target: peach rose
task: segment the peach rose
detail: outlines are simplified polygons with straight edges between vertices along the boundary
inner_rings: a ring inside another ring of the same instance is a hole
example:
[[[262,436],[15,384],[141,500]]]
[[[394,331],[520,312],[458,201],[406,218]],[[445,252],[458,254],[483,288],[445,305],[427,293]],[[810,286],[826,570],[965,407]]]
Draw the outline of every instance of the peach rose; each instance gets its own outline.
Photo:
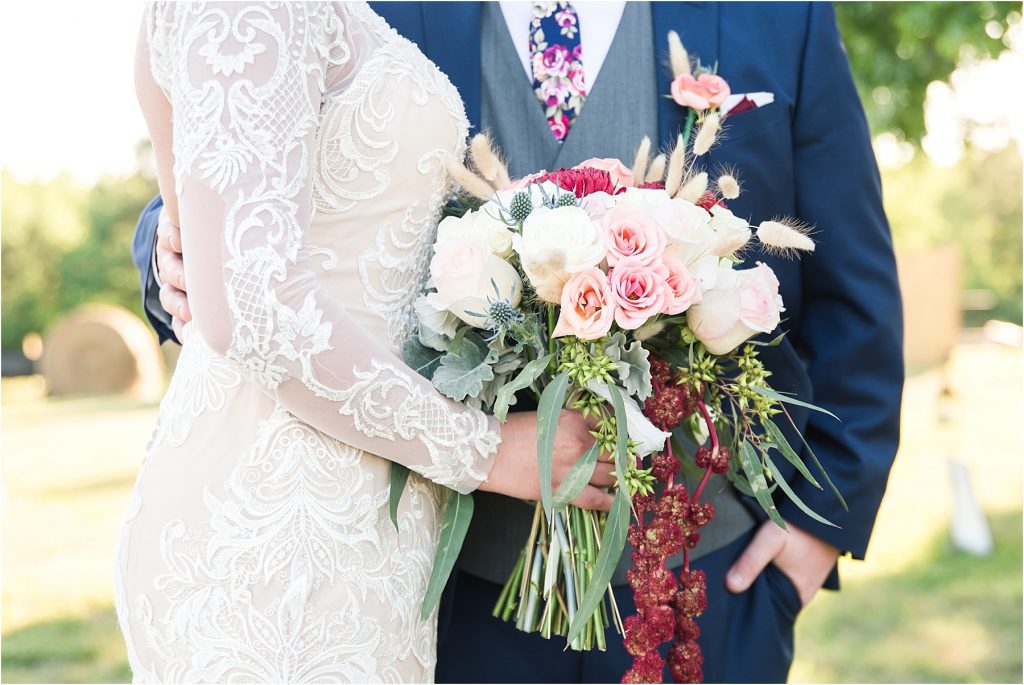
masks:
[[[709,74],[702,74],[696,78],[688,74],[684,74],[675,79],[671,85],[671,96],[677,104],[699,111],[704,111],[710,108],[719,106],[731,93],[730,88],[726,81],[717,75]]]
[[[575,274],[568,280],[563,289],[560,303],[561,307],[559,319],[553,332],[553,337],[572,335],[585,340],[599,339],[608,333],[613,322],[615,307],[606,275],[598,267],[592,267]]]
[[[665,250],[667,241],[665,233],[655,221],[648,211],[637,205],[623,203],[613,208],[604,215],[602,223],[607,251],[607,259],[610,266],[614,266],[623,258],[634,257],[644,264],[651,264],[660,259]]]
[[[699,283],[690,272],[684,263],[670,257],[664,257],[663,263],[667,272],[666,282],[670,296],[667,301],[664,313],[670,315],[674,315],[682,313],[692,305],[700,301],[702,297],[702,291]]]
[[[612,158],[591,158],[573,167],[574,169],[587,168],[592,168],[607,171],[612,181],[616,186],[623,187],[631,187],[635,184],[633,171],[624,165],[620,160]]]
[[[778,291],[779,283],[773,271],[765,264],[759,262],[757,267],[740,271],[724,269],[719,273],[714,287],[704,292],[702,301],[687,309],[688,324],[698,338],[712,354],[727,354],[757,333],[771,333],[780,322],[780,313],[785,310]]]
[[[620,327],[627,330],[637,329],[653,317],[665,311],[669,296],[669,290],[666,282],[667,270],[663,265],[657,264],[653,267],[636,257],[627,257],[620,260],[610,272],[609,277],[612,295],[616,305],[615,320]]]

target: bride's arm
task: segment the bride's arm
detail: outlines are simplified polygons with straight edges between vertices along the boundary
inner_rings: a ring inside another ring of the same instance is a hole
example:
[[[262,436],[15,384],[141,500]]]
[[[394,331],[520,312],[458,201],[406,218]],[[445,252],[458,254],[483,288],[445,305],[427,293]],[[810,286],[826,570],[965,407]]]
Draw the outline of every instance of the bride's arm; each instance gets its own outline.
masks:
[[[193,324],[205,341],[274,395],[287,411],[343,442],[402,463],[430,479],[465,493],[477,487],[487,476],[500,440],[498,424],[491,418],[447,399],[363,330],[302,264],[300,254],[312,212],[311,174],[319,108],[329,70],[347,70],[355,57],[344,43],[341,25],[319,25],[327,19],[304,16],[301,4],[284,3],[277,8],[211,3],[202,11],[171,5],[164,11],[176,15],[151,19],[152,38],[140,40],[136,86],[155,148],[159,183],[169,211],[181,227]],[[157,55],[158,88],[148,59],[151,52]]]

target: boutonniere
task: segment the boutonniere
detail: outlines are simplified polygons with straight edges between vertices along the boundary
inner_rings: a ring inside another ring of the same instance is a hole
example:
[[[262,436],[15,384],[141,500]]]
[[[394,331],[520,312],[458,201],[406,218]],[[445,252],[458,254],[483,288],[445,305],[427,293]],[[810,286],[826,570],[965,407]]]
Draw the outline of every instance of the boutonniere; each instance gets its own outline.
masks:
[[[681,106],[689,109],[682,134],[683,145],[689,144],[691,132],[696,124],[699,128],[693,142],[693,153],[698,156],[705,154],[710,148],[720,131],[724,118],[765,106],[774,101],[774,94],[770,92],[757,92],[733,94],[727,81],[717,73],[717,63],[710,66],[702,64],[698,58],[692,61],[676,31],[669,31],[668,38],[670,66],[673,74],[669,97]]]

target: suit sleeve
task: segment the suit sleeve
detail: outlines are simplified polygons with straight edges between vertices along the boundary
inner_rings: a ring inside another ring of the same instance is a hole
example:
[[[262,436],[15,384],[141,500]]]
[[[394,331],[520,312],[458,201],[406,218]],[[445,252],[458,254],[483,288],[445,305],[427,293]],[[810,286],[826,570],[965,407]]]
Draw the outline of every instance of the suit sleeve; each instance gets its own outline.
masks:
[[[171,327],[171,315],[163,309],[159,299],[159,285],[156,280],[153,265],[153,259],[159,214],[164,205],[162,199],[158,194],[145,208],[140,215],[133,240],[132,251],[133,260],[139,271],[142,297],[142,307],[150,324],[156,332],[160,343],[169,340],[178,343]]]
[[[803,313],[795,342],[807,361],[816,404],[833,412],[841,421],[816,413],[812,414],[804,436],[847,501],[849,510],[844,510],[828,487],[820,491],[804,480],[791,482],[802,501],[840,527],[834,528],[813,521],[785,497],[779,507],[784,519],[857,558],[863,558],[897,449],[904,368],[902,352],[902,308],[890,230],[883,210],[880,179],[872,148],[868,127],[829,3],[810,3],[807,38],[793,128],[797,216],[816,227],[817,250],[802,262]]]

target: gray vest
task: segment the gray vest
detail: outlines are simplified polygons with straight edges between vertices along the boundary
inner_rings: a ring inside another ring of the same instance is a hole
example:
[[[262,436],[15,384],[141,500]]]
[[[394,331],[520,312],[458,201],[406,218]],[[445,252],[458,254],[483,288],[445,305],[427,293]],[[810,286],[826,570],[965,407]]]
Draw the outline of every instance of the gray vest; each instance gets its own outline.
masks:
[[[627,5],[601,71],[564,143],[555,140],[513,44],[498,3],[482,3],[481,28],[481,129],[488,131],[507,160],[513,178],[537,171],[569,167],[592,157],[617,158],[631,166],[637,146],[644,135],[657,142],[657,63],[655,63],[650,3],[630,1]],[[495,583],[505,583],[514,566],[531,527],[534,504],[490,493],[475,492],[475,513],[458,563],[460,569]],[[717,475],[709,484],[702,498],[715,504],[716,518],[701,531],[701,541],[691,558],[695,558],[725,546],[747,531],[755,522],[726,481]],[[612,583],[625,584],[625,571],[631,564],[628,544]],[[681,555],[670,565],[681,566]],[[691,492],[696,482],[687,482]]]

